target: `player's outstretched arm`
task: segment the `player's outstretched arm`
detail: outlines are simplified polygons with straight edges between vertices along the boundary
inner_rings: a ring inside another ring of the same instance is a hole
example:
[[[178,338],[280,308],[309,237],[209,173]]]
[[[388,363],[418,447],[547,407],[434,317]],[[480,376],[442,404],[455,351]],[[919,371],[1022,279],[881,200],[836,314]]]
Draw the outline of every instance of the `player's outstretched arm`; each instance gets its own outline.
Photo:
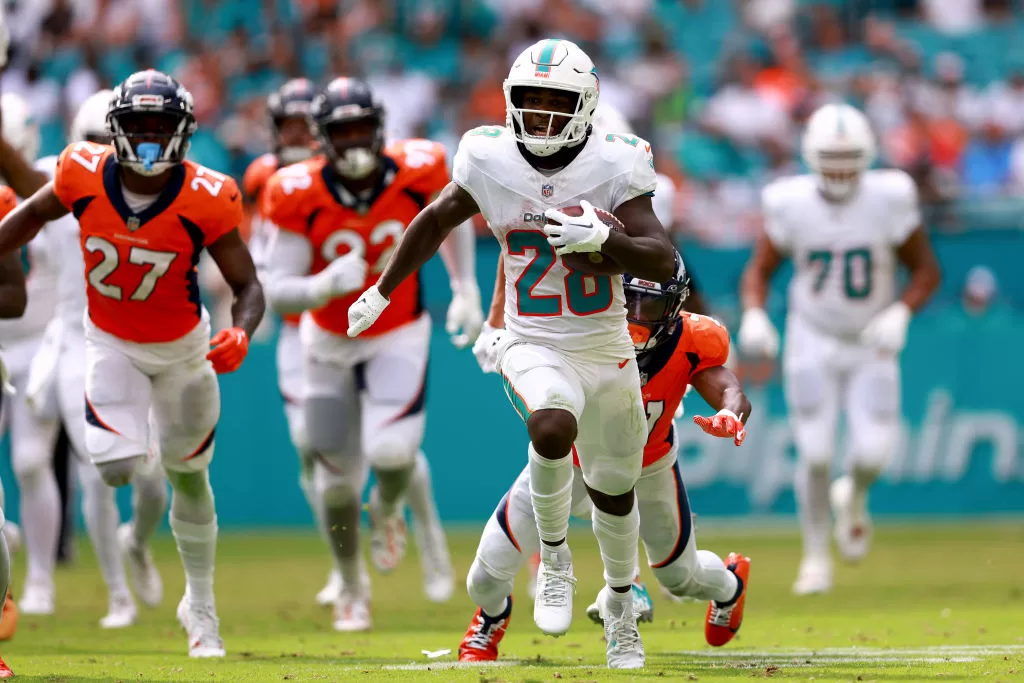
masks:
[[[236,228],[225,234],[207,247],[208,251],[234,294],[234,302],[232,308],[233,325],[244,330],[249,337],[253,335],[265,312],[265,302],[262,287],[257,277],[256,270],[249,251]]]
[[[480,292],[476,275],[476,239],[471,221],[466,221],[452,231],[439,247],[439,251],[449,276],[452,295],[446,318],[446,331],[450,336],[454,345],[461,349],[473,343],[481,332],[483,321]]]
[[[600,250],[612,258],[628,272],[632,275],[657,282],[667,281],[673,276],[675,268],[674,248],[667,233],[654,212],[650,195],[642,195],[629,200],[617,207],[613,213],[622,222],[626,229],[626,234],[612,231]]]
[[[505,334],[504,326],[505,280],[503,255],[499,254],[494,291],[492,297],[488,319],[472,348],[473,353],[480,367],[484,373],[492,373],[497,371],[496,358],[496,352]]]
[[[752,408],[749,400],[743,391],[740,381],[732,371],[723,366],[715,366],[700,371],[691,378],[690,383],[712,408],[718,412],[711,418],[700,416],[694,417],[694,422],[707,433],[719,437],[733,437],[737,446],[741,445],[746,435],[744,427]]]
[[[27,303],[26,283],[22,263],[16,254],[11,253],[0,258],[0,319],[13,319],[20,318],[24,313]]]
[[[60,201],[54,191],[52,182],[48,182],[0,221],[0,257],[11,254],[32,240],[36,235],[48,222],[61,218],[69,212]]]
[[[20,197],[30,197],[45,185],[49,180],[46,174],[38,170],[2,137],[0,137],[0,175],[15,192]]]
[[[778,354],[780,344],[779,335],[764,309],[770,280],[785,258],[768,236],[762,233],[755,242],[752,255],[741,277],[740,286],[740,295],[743,312],[740,328],[737,335],[740,349],[747,354],[772,358]]]
[[[913,312],[920,310],[930,298],[938,287],[941,280],[941,270],[928,237],[923,228],[917,227],[897,250],[899,259],[909,271],[910,279],[901,296],[902,302]]]

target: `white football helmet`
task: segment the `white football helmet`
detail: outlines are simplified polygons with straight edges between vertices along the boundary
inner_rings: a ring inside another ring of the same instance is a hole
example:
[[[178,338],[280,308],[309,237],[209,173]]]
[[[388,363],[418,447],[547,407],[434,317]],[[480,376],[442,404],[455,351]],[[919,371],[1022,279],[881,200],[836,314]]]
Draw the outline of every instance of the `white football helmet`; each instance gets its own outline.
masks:
[[[12,93],[3,93],[0,97],[0,109],[2,109],[2,135],[27,161],[32,162],[36,160],[41,146],[41,136],[39,127],[31,113],[28,103],[19,95]]]
[[[590,57],[571,41],[556,39],[545,39],[529,47],[515,60],[503,85],[507,111],[506,122],[516,141],[522,143],[530,153],[539,156],[549,156],[564,147],[579,144],[585,140],[598,103],[599,83],[596,68]],[[542,88],[568,91],[576,94],[578,98],[575,110],[570,119],[558,133],[551,134],[555,116],[551,116],[548,133],[542,136],[527,134],[523,121],[523,113],[551,114],[547,111],[523,109],[520,93],[512,91],[523,88]]]
[[[92,94],[82,102],[71,124],[69,131],[69,142],[76,142],[99,138],[105,138],[109,141],[112,135],[106,121],[107,113],[114,92],[108,88]]]
[[[867,117],[857,109],[847,104],[827,104],[816,110],[808,121],[802,141],[802,155],[808,167],[818,176],[822,192],[830,198],[841,200],[849,198],[857,188],[861,174],[873,164],[876,154],[876,144],[874,135]]]

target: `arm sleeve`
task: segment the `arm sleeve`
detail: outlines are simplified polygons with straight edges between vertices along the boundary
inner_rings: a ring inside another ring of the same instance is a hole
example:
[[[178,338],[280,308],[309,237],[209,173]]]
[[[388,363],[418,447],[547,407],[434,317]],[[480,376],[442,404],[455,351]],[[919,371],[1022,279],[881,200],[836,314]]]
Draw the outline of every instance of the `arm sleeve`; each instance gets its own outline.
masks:
[[[313,260],[312,245],[308,239],[303,235],[274,227],[270,229],[270,236],[264,273],[264,287],[267,299],[273,308],[280,313],[298,313],[323,306],[326,302],[326,298],[316,293],[316,276],[308,276]]]

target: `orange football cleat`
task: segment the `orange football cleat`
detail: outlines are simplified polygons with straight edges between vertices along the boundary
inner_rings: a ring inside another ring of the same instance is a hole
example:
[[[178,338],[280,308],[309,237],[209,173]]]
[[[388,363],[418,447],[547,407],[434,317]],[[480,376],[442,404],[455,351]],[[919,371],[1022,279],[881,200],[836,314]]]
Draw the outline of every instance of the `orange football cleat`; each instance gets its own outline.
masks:
[[[0,679],[10,679],[14,677],[14,673],[10,667],[0,657]]]
[[[503,613],[495,617],[490,617],[486,615],[478,608],[469,626],[459,647],[458,660],[465,662],[495,661],[498,657],[498,646],[504,635],[510,620],[512,609],[512,596],[509,596],[507,606]]]
[[[16,604],[10,592],[8,592],[0,618],[0,641],[5,641],[12,638],[16,629],[18,618],[18,612]]]
[[[726,566],[737,578],[741,584],[739,595],[730,604],[723,604],[716,601],[710,601],[706,617],[705,634],[706,640],[710,645],[718,647],[726,644],[731,641],[740,628],[743,619],[744,605],[749,582],[750,558],[732,552],[725,561]]]

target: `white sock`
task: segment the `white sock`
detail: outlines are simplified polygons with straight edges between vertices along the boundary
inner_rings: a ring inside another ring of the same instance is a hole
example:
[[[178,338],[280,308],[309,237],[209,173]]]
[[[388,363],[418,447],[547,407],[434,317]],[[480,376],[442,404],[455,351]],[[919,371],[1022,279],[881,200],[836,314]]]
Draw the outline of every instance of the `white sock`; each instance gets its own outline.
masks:
[[[604,578],[609,587],[630,586],[635,575],[635,567],[639,538],[639,517],[638,506],[634,503],[630,511],[626,516],[611,515],[601,510],[595,505],[592,511],[592,526],[600,548],[604,569]]]
[[[82,509],[86,528],[95,551],[104,580],[112,597],[128,593],[124,567],[121,556],[116,533],[120,518],[115,498],[115,491],[104,482],[95,466],[90,463],[82,463],[78,469],[82,492]]]
[[[196,524],[180,520],[172,516],[170,520],[171,529],[175,539],[186,577],[187,592],[191,603],[199,603],[212,605],[215,603],[213,586],[217,537],[218,531],[216,520],[206,524]]]
[[[868,491],[881,474],[880,470],[876,467],[855,464],[851,471],[851,479],[853,483],[853,493],[852,506],[854,510],[862,510],[866,509],[866,501]]]
[[[544,458],[538,454],[531,443],[528,449],[531,498],[540,539],[544,542],[541,546],[563,540],[567,535],[572,498],[572,485],[573,475],[572,458],[567,455],[557,460]]]
[[[803,462],[798,462],[795,480],[795,492],[803,538],[803,547],[804,555],[827,555],[829,551],[829,531],[831,523],[828,495],[829,483],[829,472],[827,467],[812,467]]]
[[[26,474],[19,478],[21,497],[21,516],[27,560],[26,584],[36,585],[53,587],[53,574],[61,520],[61,510],[59,492],[54,471],[47,461],[46,466]]]
[[[133,539],[137,548],[145,548],[161,524],[167,511],[168,502],[167,481],[160,466],[150,469],[140,467],[132,481]]]
[[[0,600],[5,600],[9,589],[11,570],[10,556],[5,536],[0,532]],[[0,616],[2,616],[2,610],[0,610]]]
[[[720,602],[727,602],[734,598],[739,585],[736,576],[728,570],[719,556],[711,551],[697,550],[695,554],[695,566],[692,574],[684,584],[679,586],[667,586],[668,591],[678,597],[687,597],[702,601],[714,600]]]
[[[414,472],[415,461],[403,467],[390,469],[380,469],[374,468],[376,479],[378,509],[384,517],[391,517],[399,510],[407,491]]]
[[[508,596],[512,594],[513,582],[499,579],[491,575],[475,558],[467,577],[467,588],[470,598],[480,607],[484,614],[492,618],[501,615],[507,607]]]

